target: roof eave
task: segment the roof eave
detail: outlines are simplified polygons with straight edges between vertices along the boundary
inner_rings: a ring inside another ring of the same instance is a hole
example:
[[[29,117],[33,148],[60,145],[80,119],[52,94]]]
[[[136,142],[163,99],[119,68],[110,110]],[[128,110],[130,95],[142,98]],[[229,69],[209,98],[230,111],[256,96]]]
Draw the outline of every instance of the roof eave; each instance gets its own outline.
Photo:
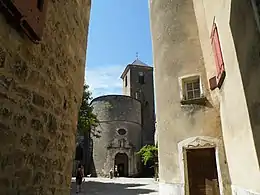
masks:
[[[121,75],[120,78],[123,79],[127,73],[129,69],[130,65],[131,64],[128,64]]]

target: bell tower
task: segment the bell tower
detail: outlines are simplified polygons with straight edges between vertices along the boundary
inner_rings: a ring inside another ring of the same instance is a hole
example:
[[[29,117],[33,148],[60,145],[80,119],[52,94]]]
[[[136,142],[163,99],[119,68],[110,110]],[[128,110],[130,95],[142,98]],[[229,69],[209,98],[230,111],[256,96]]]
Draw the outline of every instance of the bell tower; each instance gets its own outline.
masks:
[[[127,65],[124,71],[121,76],[123,83],[123,95],[130,96],[137,99],[141,102],[142,106],[142,145],[150,144],[154,144],[155,122],[154,94],[153,71],[153,67],[149,66],[138,59],[138,55],[136,59],[133,63]]]

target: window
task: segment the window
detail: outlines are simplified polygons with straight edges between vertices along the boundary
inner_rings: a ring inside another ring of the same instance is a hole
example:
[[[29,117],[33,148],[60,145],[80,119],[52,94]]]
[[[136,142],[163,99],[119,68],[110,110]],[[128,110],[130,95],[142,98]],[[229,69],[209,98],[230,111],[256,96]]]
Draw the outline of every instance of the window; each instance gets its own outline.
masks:
[[[19,24],[20,26],[16,25],[14,26],[19,27],[19,33],[21,31],[20,30],[27,35],[30,39],[32,41],[35,43],[39,43],[42,39],[45,22],[47,8],[48,0],[39,0],[31,1],[24,3],[27,1],[21,0],[0,0],[0,7],[4,14],[8,20],[10,19],[15,23]]]
[[[127,81],[127,75],[125,78],[125,86],[126,88],[128,84]]]
[[[119,135],[125,135],[126,134],[126,130],[121,128],[122,129],[118,129],[117,131]]]
[[[216,76],[217,84],[219,88],[220,88],[224,80],[225,75],[224,62],[222,54],[222,52],[219,37],[218,30],[216,24],[217,23],[214,23],[211,35],[211,42],[213,51],[214,59],[215,57],[216,71],[217,75]]]
[[[201,79],[197,76],[192,78],[187,78],[183,80],[183,99],[186,100],[190,100],[197,99],[201,97],[200,80]]]
[[[139,72],[139,82],[140,84],[144,84],[144,73],[143,72]]]
[[[40,9],[38,10],[42,12],[43,11],[44,1],[45,0],[37,0],[37,8]]]

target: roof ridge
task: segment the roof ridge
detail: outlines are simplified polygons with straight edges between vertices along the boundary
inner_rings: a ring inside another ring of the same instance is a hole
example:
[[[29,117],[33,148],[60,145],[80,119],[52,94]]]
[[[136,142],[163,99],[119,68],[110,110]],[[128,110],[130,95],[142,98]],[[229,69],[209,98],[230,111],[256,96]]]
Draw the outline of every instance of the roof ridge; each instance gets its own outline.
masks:
[[[138,59],[134,60],[135,61],[130,64],[132,65],[139,65],[148,66],[148,65],[137,58]]]

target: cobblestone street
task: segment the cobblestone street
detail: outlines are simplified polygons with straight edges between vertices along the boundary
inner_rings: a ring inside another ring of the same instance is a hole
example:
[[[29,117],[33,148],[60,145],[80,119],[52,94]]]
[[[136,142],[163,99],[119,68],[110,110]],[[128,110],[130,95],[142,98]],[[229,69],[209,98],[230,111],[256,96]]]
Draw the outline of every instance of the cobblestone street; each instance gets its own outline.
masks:
[[[83,184],[83,189],[81,193],[78,194],[83,195],[158,195],[158,183],[153,180],[155,179],[145,178],[118,178],[114,179],[98,178],[86,178],[84,183]],[[72,179],[72,186],[71,195],[76,195],[76,186],[75,181],[76,180]]]

